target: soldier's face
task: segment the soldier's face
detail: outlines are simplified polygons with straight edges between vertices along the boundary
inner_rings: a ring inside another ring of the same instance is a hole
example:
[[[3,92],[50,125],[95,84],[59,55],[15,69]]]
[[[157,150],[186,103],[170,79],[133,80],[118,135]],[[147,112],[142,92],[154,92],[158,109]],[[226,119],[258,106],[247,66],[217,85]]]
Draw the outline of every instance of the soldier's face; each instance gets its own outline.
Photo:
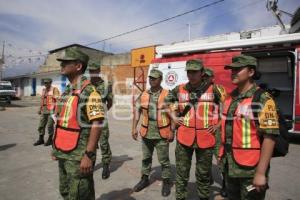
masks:
[[[51,82],[46,82],[45,85],[46,88],[50,88],[51,86]]]
[[[242,84],[251,79],[255,72],[254,70],[247,67],[242,67],[244,68],[235,69],[231,69],[231,79],[233,84],[237,85]]]
[[[82,65],[81,63],[74,61],[62,61],[61,64],[61,74],[64,75],[68,76],[71,75],[76,74],[81,71]]]
[[[149,77],[149,83],[151,87],[159,87],[161,83],[161,80],[163,79],[159,78]]]
[[[202,80],[202,76],[203,74],[201,70],[188,70],[187,72],[187,76],[190,83],[190,84],[195,85],[199,84]]]

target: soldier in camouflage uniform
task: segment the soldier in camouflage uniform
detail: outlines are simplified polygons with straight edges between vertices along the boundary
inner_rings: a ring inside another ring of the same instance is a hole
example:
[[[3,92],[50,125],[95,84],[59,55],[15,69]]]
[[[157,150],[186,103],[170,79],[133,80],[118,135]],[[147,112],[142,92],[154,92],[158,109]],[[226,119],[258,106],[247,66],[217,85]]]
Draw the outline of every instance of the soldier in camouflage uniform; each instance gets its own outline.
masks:
[[[214,144],[214,135],[219,126],[219,122],[208,124],[201,128],[204,132],[196,135],[195,137],[195,124],[191,126],[192,132],[182,131],[183,129],[188,127],[187,123],[197,123],[203,121],[205,117],[200,114],[194,115],[194,109],[200,109],[200,107],[206,103],[202,104],[202,99],[209,99],[212,106],[216,104],[218,108],[225,97],[225,92],[223,88],[218,86],[203,78],[204,74],[204,67],[201,60],[189,60],[186,64],[186,69],[189,82],[176,87],[169,93],[169,97],[167,99],[168,103],[173,103],[175,106],[176,113],[171,116],[180,116],[173,118],[174,122],[179,126],[177,130],[177,140],[175,156],[176,158],[176,199],[179,200],[187,198],[187,187],[193,154],[194,150],[196,154],[196,169],[197,191],[200,199],[209,199],[210,193],[210,172],[212,165],[212,159]],[[185,115],[181,116],[186,104],[190,104],[192,99],[197,101],[191,106],[192,108]],[[202,138],[202,134],[210,138],[203,138],[201,143],[197,138],[201,136]],[[212,113],[208,113],[208,120],[212,122]],[[204,90],[200,98],[198,94],[200,90]],[[181,103],[181,102],[183,98],[186,100],[186,103]],[[189,122],[190,119],[194,119],[194,122]],[[205,144],[205,141],[209,141],[209,143]],[[186,93],[182,93],[182,91],[186,91]]]
[[[214,152],[215,158],[218,158],[219,149],[221,144],[221,127],[215,131],[216,144],[214,148]],[[227,197],[226,186],[226,184],[224,176],[223,168],[219,166],[219,170],[221,171],[222,175],[222,187],[220,191],[220,195],[223,197]],[[211,69],[207,68],[205,68],[204,71],[204,79],[211,82],[212,83],[214,83],[214,73]],[[224,95],[225,96],[226,96],[226,91],[224,87],[220,85],[217,86],[223,91]],[[211,184],[213,184],[213,177],[211,177]],[[213,174],[213,167],[211,173]],[[217,109],[222,109],[220,108],[219,108]],[[223,98],[225,99],[225,97]]]
[[[142,169],[141,171],[142,177],[139,183],[134,186],[133,190],[137,193],[149,185],[149,176],[151,171],[152,159],[154,148],[156,149],[158,158],[162,168],[162,177],[163,181],[162,188],[162,196],[167,196],[170,194],[171,184],[171,166],[169,158],[169,142],[173,140],[173,135],[170,124],[171,122],[169,117],[166,113],[168,112],[166,107],[166,112],[161,108],[165,107],[160,105],[163,103],[164,105],[164,99],[167,97],[168,91],[163,89],[160,84],[162,80],[162,72],[158,70],[152,69],[149,75],[149,80],[151,88],[148,90],[143,92],[141,96],[138,101],[137,109],[137,118],[133,120],[132,136],[134,140],[137,140],[138,134],[137,127],[141,114],[142,116],[142,122],[141,127],[139,132],[142,137],[142,153],[143,151]],[[165,122],[165,124],[161,124]]]
[[[102,98],[102,103],[103,103],[106,115],[107,115],[107,111],[112,107],[113,101],[112,85],[111,85],[107,83],[99,76],[100,74],[100,64],[94,62],[90,62],[89,65],[89,71],[91,79],[92,84],[96,87],[96,89],[101,96]],[[102,172],[102,179],[106,179],[109,178],[110,174],[109,166],[112,158],[112,154],[111,149],[109,143],[109,129],[107,117],[106,117],[103,123],[103,125],[100,138],[100,145],[102,156],[103,171]]]
[[[72,200],[76,199],[85,200],[91,200],[95,199],[94,183],[93,176],[93,169],[96,157],[96,148],[101,132],[101,126],[104,116],[104,112],[101,101],[101,97],[94,87],[87,78],[83,76],[86,69],[89,57],[74,46],[65,50],[65,56],[56,60],[61,61],[62,74],[66,76],[70,82],[62,96],[58,104],[56,129],[53,144],[52,160],[58,160],[59,174],[59,187],[60,193],[65,200]]]
[[[40,107],[38,113],[41,117],[40,118],[39,127],[38,125],[39,138],[33,145],[35,146],[43,144],[47,146],[51,145],[54,131],[54,122],[52,116],[54,113],[55,105],[56,101],[59,96],[59,92],[58,88],[51,86],[52,82],[52,79],[48,78],[44,80],[45,88],[43,89],[41,97],[41,102]],[[48,133],[48,138],[45,144],[44,143],[44,141],[45,129],[47,125]]]
[[[222,145],[220,149],[219,158],[224,168],[228,195],[229,199],[236,200],[261,200],[265,198],[265,194],[268,187],[267,183],[268,179],[269,166],[275,142],[274,139],[279,133],[279,125],[275,102],[269,94],[265,91],[259,98],[260,108],[258,112],[258,119],[253,118],[252,102],[251,100],[258,88],[254,81],[260,77],[256,71],[257,62],[255,58],[250,56],[240,55],[233,58],[230,65],[225,66],[225,69],[231,69],[232,73],[231,78],[233,84],[237,85],[237,89],[233,90],[224,103],[222,123]]]

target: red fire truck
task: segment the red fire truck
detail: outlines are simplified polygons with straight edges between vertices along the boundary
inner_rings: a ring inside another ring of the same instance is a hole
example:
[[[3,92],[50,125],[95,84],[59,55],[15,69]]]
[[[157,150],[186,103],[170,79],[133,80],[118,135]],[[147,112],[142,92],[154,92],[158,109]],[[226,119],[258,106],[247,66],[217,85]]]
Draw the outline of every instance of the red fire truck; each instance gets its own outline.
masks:
[[[270,91],[276,91],[276,100],[283,114],[290,125],[290,132],[295,133],[300,133],[300,33],[288,34],[245,39],[210,41],[196,40],[168,45],[156,46],[156,56],[149,68],[149,72],[153,68],[159,68],[164,74],[162,86],[165,88],[170,89],[181,83],[187,82],[187,77],[184,69],[186,61],[190,59],[201,59],[207,67],[212,69],[215,73],[215,83],[223,85],[229,93],[233,88],[230,77],[230,72],[224,69],[224,65],[229,64],[233,56],[240,54],[252,55],[258,59],[258,69],[262,74],[261,78],[257,83],[262,85]]]

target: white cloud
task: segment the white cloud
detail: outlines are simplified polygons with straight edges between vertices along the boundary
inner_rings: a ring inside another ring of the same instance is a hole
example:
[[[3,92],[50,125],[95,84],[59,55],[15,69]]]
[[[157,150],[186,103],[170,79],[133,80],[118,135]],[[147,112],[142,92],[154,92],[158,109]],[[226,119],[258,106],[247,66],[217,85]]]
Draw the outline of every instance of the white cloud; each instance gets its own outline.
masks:
[[[91,3],[97,1],[43,1],[33,0],[29,2],[27,1],[9,1],[0,7],[0,12],[4,13],[27,16],[33,19],[40,21],[43,25],[42,30],[44,42],[41,47],[45,48],[52,47],[56,44],[61,46],[62,45],[75,42],[83,43],[90,42],[85,40],[88,38],[95,40],[99,40],[151,23],[161,19],[164,17],[169,17],[184,11],[186,6],[176,6],[180,1],[168,1],[171,3],[169,8],[163,8],[167,11],[173,10],[165,13],[158,10],[147,10],[147,4],[129,3],[130,1],[118,1],[118,4],[107,1],[99,1],[102,3],[93,4]],[[166,33],[170,35],[170,32],[183,25],[174,23],[166,23],[161,26],[155,26],[135,34],[113,40],[114,43],[119,42],[123,42],[137,38],[135,37],[142,38],[146,35],[154,35],[150,40],[155,41],[154,39],[168,38],[171,36],[164,36]],[[156,17],[157,13],[161,15],[165,15],[160,18]],[[162,26],[165,27],[162,31]],[[179,36],[180,40],[183,37]]]

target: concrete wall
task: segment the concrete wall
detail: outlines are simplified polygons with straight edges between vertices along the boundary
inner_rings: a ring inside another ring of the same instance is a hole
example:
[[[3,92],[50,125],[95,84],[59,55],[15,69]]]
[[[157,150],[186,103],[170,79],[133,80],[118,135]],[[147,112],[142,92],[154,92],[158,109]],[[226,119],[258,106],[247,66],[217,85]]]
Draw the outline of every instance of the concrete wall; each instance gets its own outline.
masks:
[[[106,66],[111,66],[126,65],[130,65],[131,63],[131,54],[129,53],[122,53],[124,54],[120,54],[108,55],[104,56],[101,61],[101,65]]]
[[[22,90],[24,91],[23,96],[31,96],[33,94],[32,85],[32,79],[30,78],[26,79],[24,79],[23,82],[24,89]]]
[[[56,59],[60,57],[65,53],[65,48],[54,53],[49,54],[46,59],[44,64],[40,66],[39,70],[37,71],[40,73],[50,72],[60,70],[60,61],[59,63]],[[79,47],[78,47],[81,51],[87,54],[90,58],[90,60],[96,61],[100,62],[103,57],[107,55],[110,55],[110,53],[105,52],[87,48]]]
[[[31,78],[29,77],[18,77],[16,78],[8,80],[12,83],[12,85],[16,92],[16,96],[18,97],[27,96],[31,96],[32,92],[31,83]]]

